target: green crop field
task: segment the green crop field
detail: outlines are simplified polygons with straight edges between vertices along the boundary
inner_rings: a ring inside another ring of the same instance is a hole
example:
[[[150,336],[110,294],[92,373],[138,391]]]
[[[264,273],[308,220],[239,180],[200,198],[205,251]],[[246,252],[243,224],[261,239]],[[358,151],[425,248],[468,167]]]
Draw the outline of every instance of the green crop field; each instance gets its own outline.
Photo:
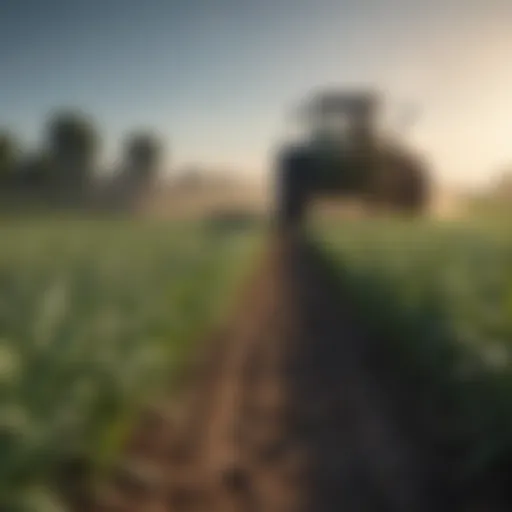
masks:
[[[254,268],[263,248],[264,230],[258,227],[227,228],[196,222],[29,218],[0,220],[0,510],[35,512],[60,511],[51,492],[53,476],[63,462],[76,455],[89,458],[100,467],[114,458],[134,416],[149,397],[165,396],[172,391],[173,377],[199,341],[231,309],[242,281]],[[363,324],[386,344],[397,361],[397,368],[418,381],[425,406],[442,407],[447,412],[440,429],[455,442],[468,447],[466,467],[470,474],[484,470],[512,448],[512,238],[506,223],[480,219],[463,222],[402,221],[389,219],[344,221],[336,225],[324,220],[315,225],[311,233],[328,259],[347,284]]]
[[[0,230],[0,510],[34,511],[59,510],[49,494],[53,472],[69,457],[85,455],[101,465],[114,455],[136,409],[146,398],[170,387],[170,378],[194,345],[230,309],[240,283],[256,261],[262,240],[260,228],[221,229],[199,224],[175,224],[155,221],[97,220],[3,220]]]
[[[363,323],[389,345],[394,354],[400,354],[404,370],[423,383],[425,404],[444,403],[447,412],[452,418],[443,428],[450,431],[454,442],[466,442],[469,447],[466,468],[470,474],[484,470],[512,449],[512,235],[504,222],[435,223],[428,221],[404,221],[387,219],[378,221],[355,221],[335,226],[326,222],[318,224],[315,234],[334,270],[338,271],[350,288]]]

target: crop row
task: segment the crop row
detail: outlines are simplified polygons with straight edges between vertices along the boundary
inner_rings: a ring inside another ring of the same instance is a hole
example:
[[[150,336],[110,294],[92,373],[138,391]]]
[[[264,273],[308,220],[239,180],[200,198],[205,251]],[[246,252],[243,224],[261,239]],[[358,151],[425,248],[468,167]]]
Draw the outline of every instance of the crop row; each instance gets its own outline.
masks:
[[[172,225],[157,222],[97,221],[24,221],[1,225],[2,249],[0,253],[0,454],[0,510],[59,510],[50,493],[52,478],[63,461],[76,457],[88,457],[98,464],[107,463],[115,454],[139,405],[150,396],[163,390],[194,344],[229,308],[239,283],[254,261],[260,238],[255,230],[216,231],[197,224]]]
[[[442,405],[451,418],[444,427],[455,443],[466,444],[465,468],[469,475],[484,471],[510,452],[512,440],[512,236],[503,225],[439,224],[415,221],[411,222],[386,219],[372,222],[355,221],[334,227],[326,222],[320,226],[316,234],[326,255],[348,285],[363,321],[375,336],[390,344],[389,348],[401,361],[403,371],[422,383],[425,407]]]

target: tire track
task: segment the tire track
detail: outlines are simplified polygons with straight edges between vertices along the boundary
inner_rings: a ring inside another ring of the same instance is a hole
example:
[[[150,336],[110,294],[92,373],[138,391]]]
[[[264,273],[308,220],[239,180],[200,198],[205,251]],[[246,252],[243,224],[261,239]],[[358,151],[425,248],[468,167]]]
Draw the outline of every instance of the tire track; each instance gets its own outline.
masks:
[[[180,418],[169,421],[159,411],[139,432],[140,444],[134,443],[127,455],[129,460],[142,460],[154,469],[145,476],[124,477],[124,485],[114,482],[92,510],[116,512],[243,512],[290,512],[373,511],[420,512],[454,509],[439,477],[440,461],[433,456],[432,447],[415,426],[414,409],[404,410],[404,401],[382,376],[387,360],[374,357],[379,340],[369,340],[353,321],[348,300],[344,298],[312,248],[298,236],[287,235],[274,242],[232,322],[212,346],[210,354],[198,369],[190,400]]]

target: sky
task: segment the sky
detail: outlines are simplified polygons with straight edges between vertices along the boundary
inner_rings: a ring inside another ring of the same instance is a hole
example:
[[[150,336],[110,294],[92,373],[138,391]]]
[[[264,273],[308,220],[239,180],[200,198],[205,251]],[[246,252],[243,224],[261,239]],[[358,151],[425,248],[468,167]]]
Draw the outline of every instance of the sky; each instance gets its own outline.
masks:
[[[0,4],[0,125],[12,129],[29,149],[41,143],[45,121],[56,108],[75,107],[90,113],[105,139],[103,155],[106,162],[116,161],[123,137],[132,129],[147,128],[158,131],[167,144],[167,165],[171,170],[190,163],[232,168],[251,173],[263,173],[271,169],[275,148],[286,139],[289,109],[315,88],[351,85],[375,85],[383,91],[392,109],[408,103],[416,105],[421,116],[405,137],[430,160],[435,177],[443,183],[476,186],[487,183],[498,168],[512,161],[512,2],[508,0],[58,0],[3,0]]]

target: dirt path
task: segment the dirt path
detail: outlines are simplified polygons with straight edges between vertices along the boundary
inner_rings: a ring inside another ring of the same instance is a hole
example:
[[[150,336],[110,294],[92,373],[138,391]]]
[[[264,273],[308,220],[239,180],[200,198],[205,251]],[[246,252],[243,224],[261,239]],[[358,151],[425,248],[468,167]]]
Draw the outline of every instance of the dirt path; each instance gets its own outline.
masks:
[[[378,340],[370,340],[354,325],[349,307],[329,275],[323,271],[314,252],[301,240],[281,240],[272,246],[234,321],[212,346],[207,360],[198,370],[197,379],[178,419],[169,418],[162,409],[146,416],[127,454],[127,459],[109,487],[101,493],[101,504],[88,506],[87,510],[119,512],[173,512],[186,511],[209,512],[267,512],[394,511],[401,512],[454,510],[441,478],[441,464],[421,428],[421,419],[415,412],[414,397],[394,377]]]

